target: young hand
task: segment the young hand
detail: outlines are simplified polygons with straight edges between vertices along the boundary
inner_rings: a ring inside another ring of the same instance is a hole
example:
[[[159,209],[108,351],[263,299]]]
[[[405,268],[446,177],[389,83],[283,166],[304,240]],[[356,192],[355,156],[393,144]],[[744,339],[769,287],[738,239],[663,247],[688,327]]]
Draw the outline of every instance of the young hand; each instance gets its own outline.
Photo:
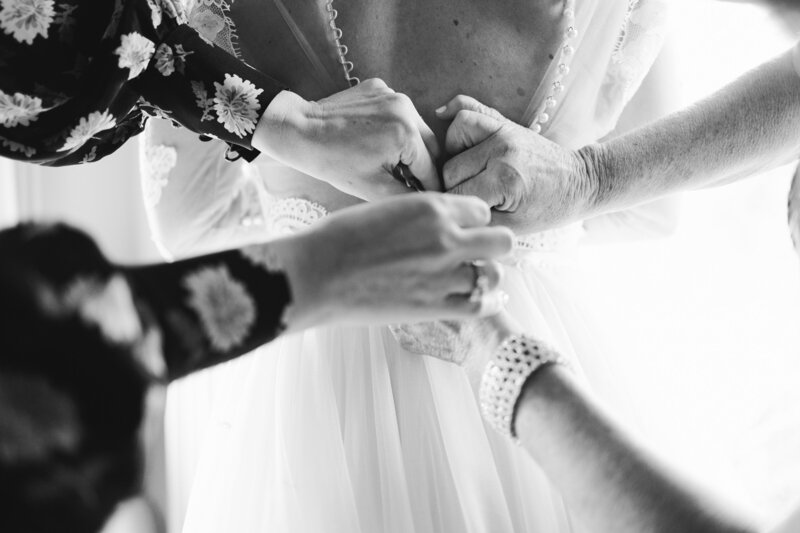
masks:
[[[334,214],[304,233],[269,245],[282,247],[278,250],[290,283],[294,306],[286,321],[291,329],[331,323],[378,324],[485,316],[498,312],[505,303],[497,288],[502,274],[501,266],[495,259],[509,253],[513,245],[513,236],[509,229],[484,227],[490,222],[489,206],[477,199],[425,192],[357,206]],[[471,263],[477,260],[483,261],[481,271],[485,277],[485,285],[478,299],[472,297],[476,286],[476,271]]]

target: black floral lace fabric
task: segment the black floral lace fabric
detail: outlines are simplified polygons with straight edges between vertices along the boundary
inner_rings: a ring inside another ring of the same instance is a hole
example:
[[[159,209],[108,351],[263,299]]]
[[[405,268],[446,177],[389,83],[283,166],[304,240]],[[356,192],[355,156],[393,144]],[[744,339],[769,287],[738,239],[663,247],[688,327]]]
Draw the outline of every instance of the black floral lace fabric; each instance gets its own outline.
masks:
[[[188,27],[181,4],[175,0],[4,0],[0,6],[0,156],[54,166],[92,162],[114,152],[131,137],[142,132],[147,115],[163,116],[202,135],[222,139],[232,147],[231,155],[252,159],[259,153],[252,149],[252,138],[257,122],[273,98],[284,88],[279,82],[251,68]]]

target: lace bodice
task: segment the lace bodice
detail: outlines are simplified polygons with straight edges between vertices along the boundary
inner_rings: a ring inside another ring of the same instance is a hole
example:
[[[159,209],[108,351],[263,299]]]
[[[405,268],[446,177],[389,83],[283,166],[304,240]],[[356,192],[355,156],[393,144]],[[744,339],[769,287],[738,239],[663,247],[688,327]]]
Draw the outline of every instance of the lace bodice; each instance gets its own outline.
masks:
[[[328,215],[328,211],[320,204],[301,198],[292,197],[279,199],[274,197],[267,196],[267,202],[263,207],[265,233],[271,237],[290,234],[306,228],[312,225]]]
[[[263,206],[263,234],[272,238],[292,233],[308,227],[328,215],[328,211],[320,204],[301,198],[280,198],[269,197],[268,203]],[[575,246],[578,242],[582,233],[582,225],[574,224],[566,227],[550,230],[518,238],[516,244],[517,253],[532,252],[556,252]]]

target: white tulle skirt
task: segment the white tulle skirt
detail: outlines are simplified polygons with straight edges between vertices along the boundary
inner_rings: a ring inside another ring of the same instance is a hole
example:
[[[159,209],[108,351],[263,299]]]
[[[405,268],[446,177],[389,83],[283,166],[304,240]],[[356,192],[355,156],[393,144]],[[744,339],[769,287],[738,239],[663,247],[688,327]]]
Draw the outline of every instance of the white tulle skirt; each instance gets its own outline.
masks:
[[[170,507],[172,532],[340,532],[355,533],[398,532],[567,532],[577,530],[561,500],[536,464],[516,447],[483,424],[474,392],[462,368],[402,350],[386,327],[330,327],[284,337],[247,356],[174,384],[170,391],[167,420]],[[563,254],[530,253],[507,269],[505,288],[511,296],[509,310],[532,333],[548,339],[575,360],[598,393],[619,406],[619,386],[580,308],[580,278]]]

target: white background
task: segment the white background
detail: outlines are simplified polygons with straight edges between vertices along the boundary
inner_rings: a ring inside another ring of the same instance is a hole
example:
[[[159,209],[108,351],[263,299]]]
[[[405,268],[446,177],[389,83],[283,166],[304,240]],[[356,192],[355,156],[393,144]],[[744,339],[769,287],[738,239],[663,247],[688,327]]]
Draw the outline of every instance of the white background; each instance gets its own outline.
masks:
[[[618,348],[618,369],[633,389],[632,398],[646,426],[645,438],[681,469],[737,502],[774,519],[800,498],[800,263],[793,250],[786,223],[786,198],[793,168],[785,168],[732,186],[687,194],[682,197],[679,229],[668,241],[598,248],[588,252],[596,268],[594,301],[606,318],[606,331]],[[667,89],[680,106],[696,101],[755,65],[786,50],[794,40],[762,10],[749,6],[694,1],[685,3],[674,24],[667,50],[674,63],[674,81]]]

